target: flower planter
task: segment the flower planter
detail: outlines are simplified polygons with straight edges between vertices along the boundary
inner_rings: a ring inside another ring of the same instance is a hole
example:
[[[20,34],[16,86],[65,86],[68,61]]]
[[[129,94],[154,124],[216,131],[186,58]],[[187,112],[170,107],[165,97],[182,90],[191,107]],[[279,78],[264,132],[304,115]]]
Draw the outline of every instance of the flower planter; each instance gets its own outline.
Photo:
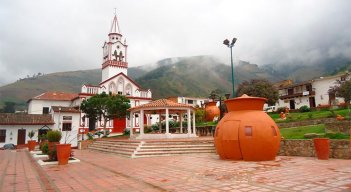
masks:
[[[213,121],[215,117],[220,115],[220,111],[219,107],[216,106],[217,102],[213,101],[214,102],[210,102],[206,104],[205,109],[205,117],[206,121]]]
[[[34,149],[36,145],[36,141],[34,140],[29,140],[28,143],[28,150],[30,151],[34,151]]]
[[[329,138],[314,138],[313,141],[314,141],[314,145],[316,153],[318,159],[323,160],[328,160],[329,158],[330,145],[330,141]]]
[[[57,144],[56,146],[58,162],[59,165],[64,165],[68,164],[68,161],[70,157],[71,151],[71,144]]]

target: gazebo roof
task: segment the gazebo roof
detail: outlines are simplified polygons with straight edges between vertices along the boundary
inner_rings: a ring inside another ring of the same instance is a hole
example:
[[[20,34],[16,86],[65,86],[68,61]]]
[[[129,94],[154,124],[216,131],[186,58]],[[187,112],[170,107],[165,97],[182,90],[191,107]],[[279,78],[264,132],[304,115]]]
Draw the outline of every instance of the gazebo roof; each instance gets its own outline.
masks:
[[[140,105],[129,109],[127,110],[131,111],[139,109],[144,109],[161,108],[187,108],[192,109],[194,108],[190,105],[178,103],[175,102],[167,99],[159,99],[146,104]]]

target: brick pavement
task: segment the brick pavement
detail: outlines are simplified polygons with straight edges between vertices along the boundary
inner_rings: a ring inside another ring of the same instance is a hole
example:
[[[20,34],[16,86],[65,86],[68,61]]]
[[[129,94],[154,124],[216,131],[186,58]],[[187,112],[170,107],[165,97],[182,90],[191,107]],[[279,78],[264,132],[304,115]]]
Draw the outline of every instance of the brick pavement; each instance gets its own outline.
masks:
[[[0,175],[0,191],[16,191],[20,189],[38,191],[47,189],[61,191],[161,191],[278,191],[351,191],[351,160],[332,159],[327,161],[321,161],[314,158],[300,157],[278,157],[276,161],[256,162],[230,161],[219,160],[217,155],[211,154],[131,159],[109,154],[86,150],[76,150],[75,155],[82,162],[63,166],[44,166],[37,171],[24,151],[18,152],[0,151],[0,168],[2,175]],[[44,172],[49,181],[43,183],[40,171]]]

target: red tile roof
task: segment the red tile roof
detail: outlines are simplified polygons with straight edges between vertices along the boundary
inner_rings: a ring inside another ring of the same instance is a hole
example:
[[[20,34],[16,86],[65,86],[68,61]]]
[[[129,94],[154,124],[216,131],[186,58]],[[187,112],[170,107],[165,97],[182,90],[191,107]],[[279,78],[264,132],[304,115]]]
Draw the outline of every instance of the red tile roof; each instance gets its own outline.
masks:
[[[55,112],[68,113],[80,113],[79,109],[72,107],[66,107],[56,106],[52,106],[52,110]]]
[[[65,101],[70,101],[78,97],[78,94],[74,93],[58,92],[44,92],[46,93],[42,93],[42,94],[32,98],[31,100],[48,100]]]
[[[0,113],[0,125],[50,125],[54,124],[54,122],[51,116],[51,115],[31,114],[26,114],[6,113]]]
[[[137,109],[141,109],[141,108],[145,109],[150,108],[167,108],[165,107],[172,108],[194,108],[190,105],[185,104],[181,104],[167,99],[159,99],[146,104],[140,105],[129,109],[129,111]]]

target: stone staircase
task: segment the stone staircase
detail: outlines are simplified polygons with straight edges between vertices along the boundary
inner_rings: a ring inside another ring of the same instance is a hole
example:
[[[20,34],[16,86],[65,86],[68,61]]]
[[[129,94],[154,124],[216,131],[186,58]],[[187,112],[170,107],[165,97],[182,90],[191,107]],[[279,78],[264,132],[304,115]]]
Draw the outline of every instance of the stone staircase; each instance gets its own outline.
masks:
[[[127,157],[133,158],[148,157],[162,156],[181,155],[188,154],[211,153],[215,153],[215,149],[214,144],[212,139],[204,140],[151,140],[153,141],[145,140],[141,141],[119,140],[115,140],[98,140],[88,147],[89,149],[94,150],[116,154]]]

